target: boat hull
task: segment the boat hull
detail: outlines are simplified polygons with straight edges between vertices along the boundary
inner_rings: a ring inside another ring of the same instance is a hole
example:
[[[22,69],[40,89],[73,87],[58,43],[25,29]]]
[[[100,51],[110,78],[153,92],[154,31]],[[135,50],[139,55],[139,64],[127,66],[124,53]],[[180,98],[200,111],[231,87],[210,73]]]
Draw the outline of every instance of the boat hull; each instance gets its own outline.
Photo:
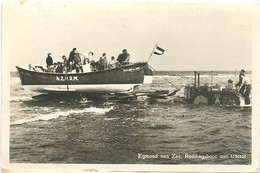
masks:
[[[70,86],[64,85],[25,85],[22,87],[26,90],[30,90],[31,91],[44,93],[57,92],[80,92],[99,93],[119,93],[132,92],[136,87],[140,85],[141,84],[101,84],[97,85],[68,85]]]
[[[145,69],[147,68],[147,63],[137,63],[137,64],[126,66],[119,68],[112,69],[101,71],[92,72],[84,73],[70,73],[66,74],[62,73],[54,73],[38,72],[29,70],[19,67],[17,67],[21,81],[22,86],[27,89],[38,92],[68,92],[66,91],[74,92],[98,92],[102,93],[111,92],[127,92],[133,90],[137,86],[143,84],[144,80]]]

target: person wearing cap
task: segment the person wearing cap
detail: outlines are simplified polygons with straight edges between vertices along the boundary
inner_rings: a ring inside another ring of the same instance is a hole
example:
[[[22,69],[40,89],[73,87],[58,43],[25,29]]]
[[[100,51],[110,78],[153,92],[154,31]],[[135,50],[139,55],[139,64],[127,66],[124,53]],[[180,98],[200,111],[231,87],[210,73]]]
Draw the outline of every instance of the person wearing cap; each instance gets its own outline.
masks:
[[[226,87],[227,90],[232,90],[233,88],[233,80],[229,79],[227,84]]]
[[[61,62],[57,62],[57,67],[56,65],[55,73],[63,73],[63,63]]]
[[[52,64],[53,66],[53,60],[51,56],[51,53],[48,53],[47,56],[46,60],[47,68],[49,68]]]
[[[126,49],[123,49],[122,53],[120,54],[119,55],[117,59],[117,60],[120,64],[124,64],[128,63],[130,59],[130,55],[127,51]]]

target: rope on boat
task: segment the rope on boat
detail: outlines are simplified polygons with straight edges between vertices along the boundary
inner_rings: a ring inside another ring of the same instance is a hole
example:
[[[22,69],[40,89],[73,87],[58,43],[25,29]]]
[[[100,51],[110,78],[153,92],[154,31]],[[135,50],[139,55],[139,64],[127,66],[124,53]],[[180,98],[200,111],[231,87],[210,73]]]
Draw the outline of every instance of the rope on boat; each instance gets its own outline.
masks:
[[[173,87],[179,90],[179,87],[177,87],[171,82],[166,78],[163,76],[162,76],[165,80],[169,82]],[[151,66],[149,64],[149,66],[152,70],[156,71],[158,70],[156,70]]]

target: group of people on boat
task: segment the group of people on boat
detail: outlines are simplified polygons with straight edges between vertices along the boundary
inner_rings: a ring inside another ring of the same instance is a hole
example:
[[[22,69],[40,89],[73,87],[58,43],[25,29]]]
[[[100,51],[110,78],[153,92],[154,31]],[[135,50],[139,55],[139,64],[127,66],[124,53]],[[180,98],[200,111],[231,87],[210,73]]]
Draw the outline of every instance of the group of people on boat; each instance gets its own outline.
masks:
[[[252,102],[250,101],[251,85],[251,80],[245,75],[245,71],[243,68],[240,72],[239,77],[239,81],[235,85],[236,90],[240,92],[239,93],[243,96],[245,100],[245,104],[248,105]],[[233,80],[230,79],[226,82],[228,82],[226,86],[227,91],[228,90],[232,90],[234,88],[233,84]]]
[[[48,72],[61,73],[69,73],[74,72],[78,73],[95,71],[99,71],[103,70],[116,68],[121,66],[124,65],[129,64],[130,56],[126,49],[123,49],[122,54],[121,52],[116,60],[114,56],[112,56],[110,61],[108,62],[107,60],[106,53],[103,53],[101,57],[96,62],[93,58],[94,54],[91,50],[88,54],[84,55],[83,55],[77,51],[77,48],[73,48],[71,52],[70,53],[68,59],[64,54],[62,57],[62,62],[60,62],[54,63],[50,53],[47,54],[46,62],[47,66],[47,69],[40,68],[39,70]]]

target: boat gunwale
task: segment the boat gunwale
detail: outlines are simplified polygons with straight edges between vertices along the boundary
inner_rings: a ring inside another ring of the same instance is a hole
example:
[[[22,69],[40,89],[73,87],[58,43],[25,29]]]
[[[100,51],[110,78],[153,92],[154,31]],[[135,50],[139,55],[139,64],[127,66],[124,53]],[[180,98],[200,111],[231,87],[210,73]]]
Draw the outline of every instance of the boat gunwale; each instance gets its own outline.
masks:
[[[31,73],[43,74],[50,75],[77,75],[92,74],[105,72],[110,71],[120,70],[126,73],[129,73],[138,72],[144,69],[147,64],[147,62],[140,62],[140,64],[143,64],[143,67],[139,69],[132,71],[126,71],[121,67],[114,68],[112,69],[108,69],[100,71],[85,72],[81,73],[63,73],[47,72],[40,72],[29,70],[18,66],[14,66],[19,70],[17,71],[22,70],[27,71]],[[122,66],[125,67],[129,67],[132,65],[128,65],[126,66]]]

